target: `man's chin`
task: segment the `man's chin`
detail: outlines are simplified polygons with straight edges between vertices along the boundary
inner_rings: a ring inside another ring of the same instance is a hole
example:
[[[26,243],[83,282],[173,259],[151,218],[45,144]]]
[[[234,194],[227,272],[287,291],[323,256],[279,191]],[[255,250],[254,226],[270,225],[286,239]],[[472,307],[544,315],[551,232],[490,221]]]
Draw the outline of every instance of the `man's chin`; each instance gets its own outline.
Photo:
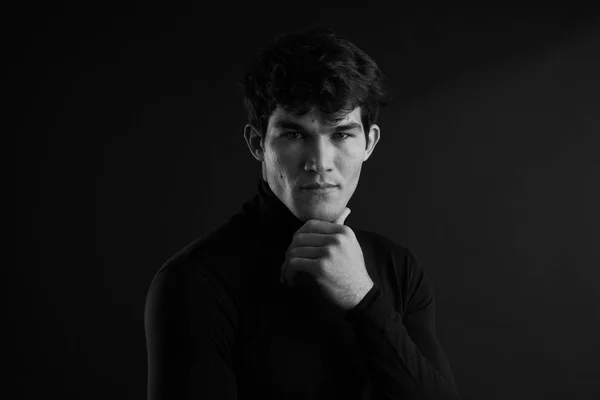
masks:
[[[315,219],[323,221],[331,222],[338,218],[339,213],[332,209],[326,208],[315,208],[309,209],[300,210],[300,214],[298,217],[303,223],[311,219]]]

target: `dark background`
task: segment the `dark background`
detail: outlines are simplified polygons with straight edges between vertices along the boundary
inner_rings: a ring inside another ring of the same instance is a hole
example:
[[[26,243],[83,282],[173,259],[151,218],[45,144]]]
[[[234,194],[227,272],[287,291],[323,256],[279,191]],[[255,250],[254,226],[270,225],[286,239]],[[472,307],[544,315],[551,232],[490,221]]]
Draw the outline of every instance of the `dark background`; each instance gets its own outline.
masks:
[[[145,399],[147,368],[143,316],[146,291],[157,269],[178,249],[227,220],[254,193],[261,167],[250,154],[242,137],[245,120],[238,80],[254,54],[280,32],[325,24],[347,36],[379,62],[395,102],[380,112],[382,138],[363,171],[347,223],[352,227],[376,231],[413,250],[434,281],[437,298],[437,331],[464,399],[593,399],[600,393],[600,292],[597,288],[600,277],[600,33],[597,9],[492,8],[298,9],[298,4],[278,9],[201,8],[77,8],[54,4],[43,9],[28,6],[4,12],[5,96],[9,138],[16,137],[16,263],[6,267],[8,353],[17,352],[9,376],[22,398]]]

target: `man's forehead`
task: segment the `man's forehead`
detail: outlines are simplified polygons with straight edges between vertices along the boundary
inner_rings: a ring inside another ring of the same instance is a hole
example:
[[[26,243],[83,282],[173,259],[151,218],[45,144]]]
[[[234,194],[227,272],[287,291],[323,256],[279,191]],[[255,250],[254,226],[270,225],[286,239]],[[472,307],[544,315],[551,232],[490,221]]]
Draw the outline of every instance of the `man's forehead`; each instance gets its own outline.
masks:
[[[307,113],[301,116],[293,114],[278,106],[274,111],[270,119],[271,125],[274,128],[282,122],[293,122],[311,125],[333,126],[347,124],[351,122],[361,123],[360,107],[357,107],[349,113],[348,113],[338,122],[332,125],[326,122],[322,113],[315,108],[312,109]]]

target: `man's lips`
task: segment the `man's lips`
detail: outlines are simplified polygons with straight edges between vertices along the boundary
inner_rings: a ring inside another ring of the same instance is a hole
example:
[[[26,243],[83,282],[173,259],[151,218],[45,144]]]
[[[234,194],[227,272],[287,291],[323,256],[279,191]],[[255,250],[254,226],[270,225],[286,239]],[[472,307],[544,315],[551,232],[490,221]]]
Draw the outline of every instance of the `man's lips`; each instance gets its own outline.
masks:
[[[337,187],[338,186],[333,184],[327,183],[320,184],[316,183],[312,183],[314,184],[310,184],[304,185],[300,188],[305,189],[313,189],[311,190],[318,189],[324,189]]]

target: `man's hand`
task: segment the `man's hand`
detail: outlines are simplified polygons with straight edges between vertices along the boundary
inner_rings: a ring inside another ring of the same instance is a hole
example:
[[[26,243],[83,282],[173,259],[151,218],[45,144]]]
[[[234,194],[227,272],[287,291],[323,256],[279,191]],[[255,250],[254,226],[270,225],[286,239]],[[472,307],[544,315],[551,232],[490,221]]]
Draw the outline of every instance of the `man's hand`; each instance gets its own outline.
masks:
[[[373,282],[367,272],[364,261],[362,250],[352,229],[344,225],[345,220],[351,211],[347,206],[342,213],[333,223],[314,219],[309,220],[296,232],[286,253],[286,258],[281,270],[281,281],[293,285],[293,280],[297,271],[306,271],[312,275],[321,288],[323,293],[331,302],[345,310],[349,310],[356,306],[372,288]]]

